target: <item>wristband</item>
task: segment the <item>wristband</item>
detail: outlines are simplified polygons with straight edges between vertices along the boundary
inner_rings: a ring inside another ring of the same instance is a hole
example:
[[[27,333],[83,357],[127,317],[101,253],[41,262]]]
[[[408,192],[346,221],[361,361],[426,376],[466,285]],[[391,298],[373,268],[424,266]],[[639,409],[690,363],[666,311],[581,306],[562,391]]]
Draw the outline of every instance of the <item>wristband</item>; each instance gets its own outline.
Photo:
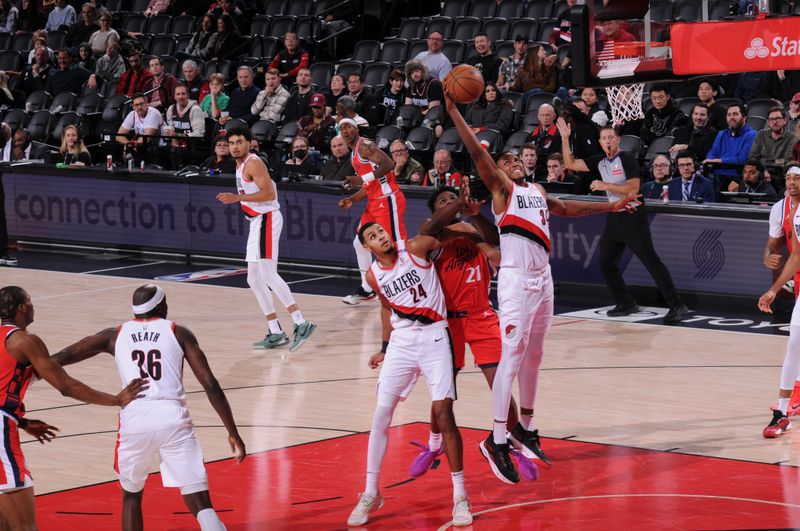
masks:
[[[386,353],[387,348],[389,344],[389,342],[385,341],[383,343],[382,341],[381,351],[382,353]]]
[[[29,421],[26,419],[22,417],[19,417],[17,423],[19,428],[24,429],[28,426]]]
[[[375,180],[375,176],[373,172],[370,172],[366,174],[360,177],[362,177],[362,179],[363,183],[366,184]]]

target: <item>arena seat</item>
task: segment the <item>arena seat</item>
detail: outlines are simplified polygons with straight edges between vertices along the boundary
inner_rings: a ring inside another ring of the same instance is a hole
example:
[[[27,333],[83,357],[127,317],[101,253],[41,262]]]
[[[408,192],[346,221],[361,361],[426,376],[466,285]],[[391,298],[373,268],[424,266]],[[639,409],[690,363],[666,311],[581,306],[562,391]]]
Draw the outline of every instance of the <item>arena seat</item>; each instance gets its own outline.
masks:
[[[637,160],[640,158],[642,149],[642,143],[641,139],[637,136],[633,135],[621,135],[620,140],[620,150],[628,152],[632,154]]]
[[[277,130],[277,125],[272,120],[258,120],[250,128],[253,136],[258,140],[262,147],[271,146],[274,141]]]
[[[171,33],[178,35],[190,34],[195,32],[197,28],[197,22],[194,16],[190,15],[180,15],[173,18],[170,30]]]
[[[510,24],[508,20],[504,18],[492,18],[484,21],[482,30],[489,38],[493,43],[497,43],[499,41],[503,41],[509,38],[509,34]]]
[[[506,141],[503,147],[503,151],[510,151],[518,154],[520,148],[526,141],[530,133],[529,131],[516,131],[510,135]]]
[[[445,42],[442,49],[442,53],[449,59],[452,64],[459,64],[463,62],[466,55],[466,47],[465,43],[461,41],[452,40]]]
[[[502,145],[502,140],[503,138],[501,132],[493,129],[487,129],[477,132],[476,136],[479,141],[485,141],[489,143],[486,149],[489,153],[494,154],[498,153],[499,150]]]
[[[420,126],[413,129],[409,132],[406,138],[406,142],[413,151],[429,152],[433,147],[435,142],[435,135],[432,129]]]
[[[252,19],[250,27],[250,36],[257,36],[261,37],[270,35],[270,29],[272,20],[272,16],[262,15],[257,15]]]
[[[124,31],[129,32],[144,33],[146,29],[147,23],[147,17],[140,13],[130,13],[125,19],[123,23],[122,28]]]
[[[147,32],[156,35],[161,35],[170,33],[172,25],[172,18],[170,15],[161,14],[149,17],[147,28]]]
[[[524,3],[520,0],[503,0],[498,7],[496,15],[498,17],[509,19],[515,19],[523,17],[524,13]]]
[[[385,85],[388,81],[388,77],[394,67],[391,64],[382,62],[375,62],[366,65],[363,74],[364,84],[373,88],[376,89]]]
[[[28,32],[19,32],[14,35],[12,43],[12,50],[20,52],[26,52],[32,49],[33,34]]]
[[[30,93],[26,99],[25,106],[25,110],[30,113],[32,113],[42,109],[46,109],[49,105],[51,99],[51,95],[43,90]]]
[[[454,24],[451,39],[459,41],[468,41],[474,39],[475,35],[481,31],[482,23],[481,19],[473,16],[468,17],[461,17],[454,19]]]
[[[310,70],[312,78],[312,83],[320,87],[325,87],[329,85],[333,72],[333,64],[328,62],[316,62],[310,65]]]
[[[25,127],[27,124],[30,116],[22,109],[13,108],[8,110],[2,120],[8,125],[12,132]]]
[[[405,39],[415,39],[424,38],[427,24],[425,20],[418,18],[409,18],[402,21],[398,33],[397,37]]]
[[[363,74],[364,64],[360,62],[356,61],[346,61],[339,64],[336,68],[336,74],[343,76],[346,83],[349,75],[353,73]]]
[[[375,40],[362,40],[357,42],[351,59],[354,61],[369,62],[378,60],[381,54],[381,45],[379,41]]]
[[[379,128],[375,136],[375,140],[379,148],[383,150],[389,150],[391,143],[397,140],[403,140],[404,131],[399,126],[388,124]]]
[[[21,69],[22,60],[19,51],[13,50],[4,50],[0,52],[0,69],[7,72],[12,71],[20,71]]]
[[[429,21],[426,30],[426,36],[434,32],[442,33],[443,39],[449,39],[452,33],[453,21],[452,17],[440,16],[438,17],[432,17]]]
[[[52,128],[52,133],[50,139],[53,143],[58,144],[60,143],[63,130],[67,125],[75,125],[81,128],[82,124],[81,116],[74,112],[67,112],[60,115]],[[84,136],[85,136],[85,131],[81,131]]]
[[[71,92],[60,92],[53,97],[49,105],[49,110],[55,114],[70,112],[75,109],[77,102],[77,96]]]
[[[539,28],[539,24],[537,20],[530,18],[524,18],[515,20],[511,23],[511,27],[509,33],[511,39],[515,39],[517,35],[523,35],[532,41],[537,39],[540,32]]]
[[[674,7],[672,0],[651,0],[649,13],[652,20],[655,21],[668,21],[672,20]]]
[[[674,8],[674,20],[687,21],[698,21],[702,19],[702,0],[680,0]]]
[[[173,56],[176,50],[176,39],[171,35],[157,35],[150,41],[149,52],[150,54],[156,56]]]
[[[531,0],[527,5],[525,17],[536,19],[546,19],[551,17],[553,2],[552,0]]]
[[[469,16],[483,18],[494,17],[496,13],[498,1],[496,0],[473,0],[469,12]]]
[[[82,116],[88,116],[99,115],[104,104],[104,99],[100,94],[93,92],[94,93],[89,93],[83,96],[77,104],[75,111]]]
[[[41,142],[46,142],[50,136],[53,119],[52,113],[45,109],[41,109],[32,114],[26,128],[28,131],[32,139]]]
[[[674,136],[664,136],[655,138],[648,147],[644,157],[645,162],[650,162],[658,155],[668,153],[674,141]]]
[[[452,17],[464,16],[469,12],[470,4],[470,0],[445,0],[444,4],[441,10],[441,16]]]
[[[301,16],[314,15],[314,0],[289,0],[286,10],[286,15]]]
[[[281,15],[285,13],[286,0],[265,0],[263,4],[263,13],[270,16]]]
[[[288,32],[294,32],[297,22],[297,17],[285,15],[280,16],[274,16],[269,30],[269,34],[280,39]]]

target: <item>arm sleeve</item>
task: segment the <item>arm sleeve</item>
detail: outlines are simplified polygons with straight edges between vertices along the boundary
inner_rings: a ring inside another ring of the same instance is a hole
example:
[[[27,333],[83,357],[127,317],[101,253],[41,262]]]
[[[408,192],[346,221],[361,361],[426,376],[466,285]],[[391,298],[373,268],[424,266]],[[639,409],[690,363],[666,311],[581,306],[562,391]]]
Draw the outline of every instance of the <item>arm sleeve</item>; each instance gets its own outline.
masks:
[[[637,178],[641,178],[640,171],[638,163],[633,155],[624,151],[621,156],[621,162],[626,176],[626,180]]]
[[[720,131],[717,135],[710,150],[708,152],[706,156],[707,159],[716,159],[720,158],[721,140],[724,131]]]
[[[732,153],[733,157],[724,157],[722,162],[737,164],[743,164],[748,158],[749,153],[756,136],[755,131],[751,131],[753,133],[742,139],[742,143],[741,148]]]
[[[762,139],[762,135],[758,134],[757,135],[751,146],[749,151],[748,158],[753,159],[760,159],[761,157],[762,148],[763,144]]]
[[[773,238],[781,238],[784,236],[783,223],[783,214],[784,200],[781,200],[773,205],[770,212],[769,221],[769,236]]]
[[[310,63],[309,56],[308,52],[304,51],[301,56],[298,66],[288,72],[290,76],[296,76],[300,69],[308,68]]]
[[[131,111],[122,122],[121,127],[126,129],[130,131],[131,130],[133,130],[134,123],[133,114],[134,111]]]
[[[591,172],[596,172],[598,168],[599,162],[605,157],[602,155],[594,155],[583,159],[586,165]]]

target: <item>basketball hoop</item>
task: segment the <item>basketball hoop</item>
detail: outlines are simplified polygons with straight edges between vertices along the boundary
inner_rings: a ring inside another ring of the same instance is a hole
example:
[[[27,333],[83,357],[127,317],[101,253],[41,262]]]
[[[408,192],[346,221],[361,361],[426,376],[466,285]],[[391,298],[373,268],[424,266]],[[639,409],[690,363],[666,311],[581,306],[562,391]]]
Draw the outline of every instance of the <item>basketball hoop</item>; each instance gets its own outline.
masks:
[[[644,119],[644,114],[642,104],[642,99],[644,83],[635,83],[635,84],[608,86],[606,90],[611,112],[613,125],[619,125],[639,119]]]

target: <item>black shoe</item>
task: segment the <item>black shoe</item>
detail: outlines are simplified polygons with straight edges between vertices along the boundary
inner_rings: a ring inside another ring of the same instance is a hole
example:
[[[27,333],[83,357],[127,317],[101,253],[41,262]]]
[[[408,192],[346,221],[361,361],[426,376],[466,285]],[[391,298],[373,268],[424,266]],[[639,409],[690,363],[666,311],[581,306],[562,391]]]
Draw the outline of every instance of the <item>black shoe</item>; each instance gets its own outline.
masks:
[[[514,484],[520,481],[519,475],[510,457],[508,444],[494,444],[493,435],[491,432],[486,440],[482,441],[479,445],[481,452],[490,465],[494,474],[502,481],[510,484]]]
[[[9,253],[6,253],[0,256],[0,265],[13,266],[18,266],[18,261],[16,257]]]
[[[663,324],[675,324],[680,322],[689,312],[688,307],[682,303],[678,305],[671,307],[666,315],[663,320]]]
[[[546,464],[551,465],[549,460],[541,449],[540,440],[538,430],[526,431],[519,422],[510,433],[510,438],[516,448],[526,457],[530,459],[536,459],[540,460]]]
[[[356,305],[362,302],[373,300],[377,297],[377,293],[373,291],[366,292],[361,286],[359,286],[354,293],[349,295],[342,298],[342,302],[351,305]]]
[[[610,317],[621,317],[629,315],[635,313],[639,312],[639,306],[635,303],[630,304],[617,305],[610,310],[608,310],[606,315]]]

